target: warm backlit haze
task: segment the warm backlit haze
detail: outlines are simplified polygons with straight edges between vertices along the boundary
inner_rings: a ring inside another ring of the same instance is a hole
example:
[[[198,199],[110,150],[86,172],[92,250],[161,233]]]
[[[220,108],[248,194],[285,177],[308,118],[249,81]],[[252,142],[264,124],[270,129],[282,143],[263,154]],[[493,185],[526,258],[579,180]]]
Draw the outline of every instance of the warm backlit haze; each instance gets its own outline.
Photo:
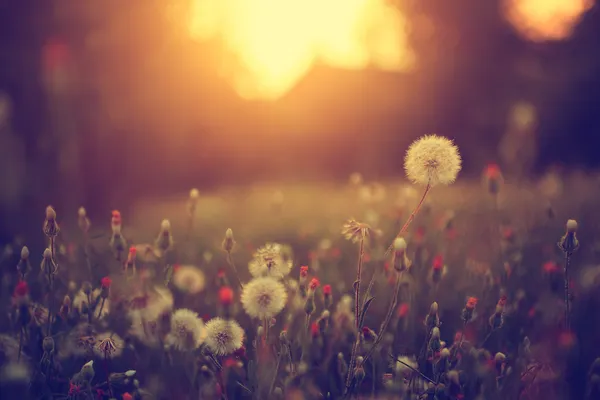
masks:
[[[332,67],[350,69],[376,68],[388,71],[407,71],[415,65],[415,56],[408,42],[407,34],[409,23],[401,11],[381,0],[192,0],[190,24],[190,35],[199,40],[219,39],[223,44],[225,61],[220,71],[235,88],[239,95],[245,98],[277,99],[291,89],[317,62]]]
[[[584,14],[587,10],[591,9],[594,4],[594,0],[505,0],[504,5],[505,16],[518,32],[527,39],[533,41],[538,42],[552,40],[561,40],[569,37]]]

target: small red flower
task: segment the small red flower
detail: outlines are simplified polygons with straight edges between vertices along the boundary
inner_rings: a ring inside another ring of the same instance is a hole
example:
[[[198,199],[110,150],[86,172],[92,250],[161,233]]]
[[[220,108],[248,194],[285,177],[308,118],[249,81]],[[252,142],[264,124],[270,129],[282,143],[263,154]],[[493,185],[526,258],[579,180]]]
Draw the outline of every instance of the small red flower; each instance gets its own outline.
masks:
[[[506,305],[507,301],[507,297],[508,296],[504,295],[503,296],[502,295],[498,301],[497,305],[503,307]]]
[[[502,235],[503,239],[507,240],[511,240],[514,239],[514,234],[515,236],[513,229],[509,227],[506,227],[502,229]]]
[[[122,397],[123,400],[133,400],[133,396],[129,393],[127,392],[123,394]]]
[[[129,253],[131,256],[135,256],[137,252],[137,249],[133,246],[132,245],[129,249]]]
[[[485,174],[486,178],[491,179],[489,180],[497,179],[501,177],[501,171],[498,165],[494,163],[489,163],[491,164],[488,164],[485,170]]]
[[[220,268],[217,273],[217,277],[218,279],[222,279],[225,278],[226,273],[224,269],[222,268]],[[176,267],[179,268],[179,266]]]
[[[16,286],[14,290],[13,296],[16,298],[20,298],[24,297],[29,294],[29,289],[27,283],[24,281],[19,281]]]
[[[558,342],[560,346],[566,348],[570,348],[574,345],[576,341],[576,337],[574,333],[570,331],[564,331],[560,333],[558,338]]]
[[[318,287],[320,286],[320,282],[319,282],[318,278],[314,278],[310,281],[309,285],[309,289],[311,290],[315,290]]]
[[[232,357],[227,357],[224,362],[223,365],[225,368],[231,368],[235,367],[238,363],[238,362],[239,361]]]
[[[219,296],[219,302],[224,306],[230,306],[233,302],[234,297],[234,293],[231,287],[227,286],[224,286],[219,289],[218,298]]]
[[[474,309],[476,306],[478,302],[478,299],[475,297],[469,297],[466,303],[466,308],[469,309]]]
[[[549,261],[545,263],[544,263],[542,267],[543,271],[548,274],[552,274],[560,271],[559,267],[557,263],[553,261]]]
[[[308,273],[308,266],[301,266],[300,269],[300,277],[305,278],[307,277]]]
[[[312,337],[314,338],[318,336],[320,332],[318,324],[315,322],[313,322],[310,328]]]
[[[409,312],[410,309],[408,303],[404,303],[400,304],[397,310],[397,314],[399,318],[402,318],[407,316]]]
[[[104,288],[110,288],[112,284],[112,280],[109,276],[105,276],[105,277],[101,279],[101,286]]]
[[[327,284],[323,286],[323,294],[327,296],[331,295],[332,291],[331,285]]]
[[[442,269],[443,267],[443,259],[441,255],[438,255],[434,258],[433,263],[433,269],[437,271]]]

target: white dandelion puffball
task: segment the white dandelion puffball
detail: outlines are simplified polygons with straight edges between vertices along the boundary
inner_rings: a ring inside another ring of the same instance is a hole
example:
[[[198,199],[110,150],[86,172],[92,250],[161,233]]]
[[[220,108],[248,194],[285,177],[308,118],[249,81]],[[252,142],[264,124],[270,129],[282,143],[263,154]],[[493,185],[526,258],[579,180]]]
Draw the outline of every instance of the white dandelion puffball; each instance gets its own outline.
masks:
[[[212,353],[216,355],[221,356],[232,354],[243,346],[244,335],[244,331],[238,323],[234,320],[227,320],[217,317],[207,322],[205,326],[207,333],[205,344]]]
[[[243,307],[247,314],[254,318],[264,319],[273,317],[283,310],[287,301],[287,293],[284,285],[279,281],[270,277],[259,277],[252,280],[244,286],[241,296],[241,300]]]
[[[182,265],[177,268],[172,277],[172,281],[175,287],[184,292],[190,294],[197,294],[204,290],[206,281],[203,271],[192,265]]]
[[[166,339],[166,344],[181,351],[190,351],[199,347],[204,341],[206,337],[206,331],[203,322],[198,316],[198,314],[188,309],[178,309],[173,314],[171,320],[171,329]]]
[[[436,135],[427,135],[418,139],[411,144],[406,154],[404,166],[408,179],[414,183],[434,186],[439,184],[446,185],[454,182],[461,167],[462,161],[458,149],[450,139]]]
[[[274,278],[281,279],[288,275],[292,268],[292,261],[285,258],[282,252],[283,249],[281,245],[276,243],[268,243],[257,250],[249,264],[249,270],[252,276],[255,277],[269,276]]]

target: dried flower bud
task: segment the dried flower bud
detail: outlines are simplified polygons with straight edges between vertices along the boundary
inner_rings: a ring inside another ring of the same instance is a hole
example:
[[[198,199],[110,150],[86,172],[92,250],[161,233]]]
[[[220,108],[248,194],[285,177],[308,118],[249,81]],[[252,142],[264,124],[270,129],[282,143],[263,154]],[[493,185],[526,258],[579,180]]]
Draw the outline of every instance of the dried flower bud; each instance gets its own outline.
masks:
[[[55,346],[54,340],[51,336],[48,336],[44,337],[42,345],[44,351],[47,352],[51,352],[54,350]]]
[[[412,265],[406,254],[406,250],[407,246],[406,242],[404,238],[399,237],[395,239],[393,244],[394,250],[393,264],[396,271],[401,272],[406,271]]]
[[[189,195],[190,199],[195,201],[196,200],[199,198],[199,194],[200,194],[198,189],[194,188],[193,187],[190,191]]]
[[[84,207],[80,207],[78,211],[78,225],[82,232],[87,233],[89,230],[91,225],[90,221],[87,217],[87,215],[86,211]]]
[[[30,254],[29,250],[27,246],[23,246],[21,252],[21,260],[28,260]]]
[[[46,211],[46,220],[55,220],[56,218],[56,213],[52,206],[47,206]]]
[[[93,289],[93,288],[90,282],[86,281],[85,280],[82,284],[81,289],[84,294],[88,296],[90,295]]]
[[[232,229],[228,228],[225,233],[225,237],[222,243],[222,247],[224,251],[228,253],[232,252],[233,249],[235,245],[235,242]]]
[[[60,231],[58,224],[56,222],[56,213],[54,209],[49,205],[46,209],[46,216],[43,227],[43,231],[46,236],[51,238],[57,236]]]
[[[559,248],[566,254],[569,255],[574,252],[579,248],[579,242],[577,238],[576,233],[578,226],[577,222],[571,219],[567,221],[566,227],[566,231],[565,235],[561,239],[558,244]]]
[[[57,267],[52,258],[52,253],[51,249],[47,248],[44,252],[43,255],[43,259],[41,265],[41,269],[45,275],[54,275],[57,271]]]
[[[307,315],[312,315],[312,314],[315,310],[315,308],[314,297],[308,296],[305,302],[304,310]]]
[[[285,345],[287,345],[289,342],[287,331],[285,329],[281,331],[279,337],[281,343]]]
[[[438,303],[437,302],[433,302],[430,307],[429,315],[434,315],[438,313],[439,307]]]
[[[171,224],[169,220],[168,219],[164,219],[161,223],[161,230],[164,232],[162,233],[167,232],[171,230]]]

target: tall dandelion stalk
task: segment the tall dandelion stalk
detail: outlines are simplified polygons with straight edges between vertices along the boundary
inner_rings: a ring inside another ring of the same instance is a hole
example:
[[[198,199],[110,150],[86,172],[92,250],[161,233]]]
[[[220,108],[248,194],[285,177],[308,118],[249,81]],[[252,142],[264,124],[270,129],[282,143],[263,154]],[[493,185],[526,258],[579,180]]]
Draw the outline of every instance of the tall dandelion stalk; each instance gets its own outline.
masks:
[[[357,266],[357,276],[353,286],[354,286],[354,299],[355,321],[355,327],[357,332],[360,332],[360,317],[361,313],[360,294],[360,289],[362,274],[362,269],[364,257],[364,247],[366,238],[370,235],[371,229],[369,225],[350,219],[343,225],[342,234],[346,239],[359,244],[359,250]],[[353,346],[349,368],[347,379],[347,387],[349,387],[352,376],[352,369],[354,365],[359,344],[360,333],[357,333],[357,338]]]
[[[565,259],[564,266],[564,285],[565,321],[565,329],[570,330],[570,304],[569,281],[569,273],[572,255],[579,247],[579,242],[576,235],[578,225],[576,221],[571,219],[566,222],[566,233],[562,237],[558,243],[558,247],[562,250]]]
[[[425,185],[425,189],[420,200],[396,236],[398,238],[404,234],[422,207],[431,189],[438,184],[447,185],[454,182],[461,168],[462,162],[457,146],[449,139],[445,137],[433,134],[423,136],[412,143],[407,151],[405,158],[404,166],[407,178],[413,183],[418,184]],[[390,254],[393,249],[392,243],[386,251],[386,256]]]

